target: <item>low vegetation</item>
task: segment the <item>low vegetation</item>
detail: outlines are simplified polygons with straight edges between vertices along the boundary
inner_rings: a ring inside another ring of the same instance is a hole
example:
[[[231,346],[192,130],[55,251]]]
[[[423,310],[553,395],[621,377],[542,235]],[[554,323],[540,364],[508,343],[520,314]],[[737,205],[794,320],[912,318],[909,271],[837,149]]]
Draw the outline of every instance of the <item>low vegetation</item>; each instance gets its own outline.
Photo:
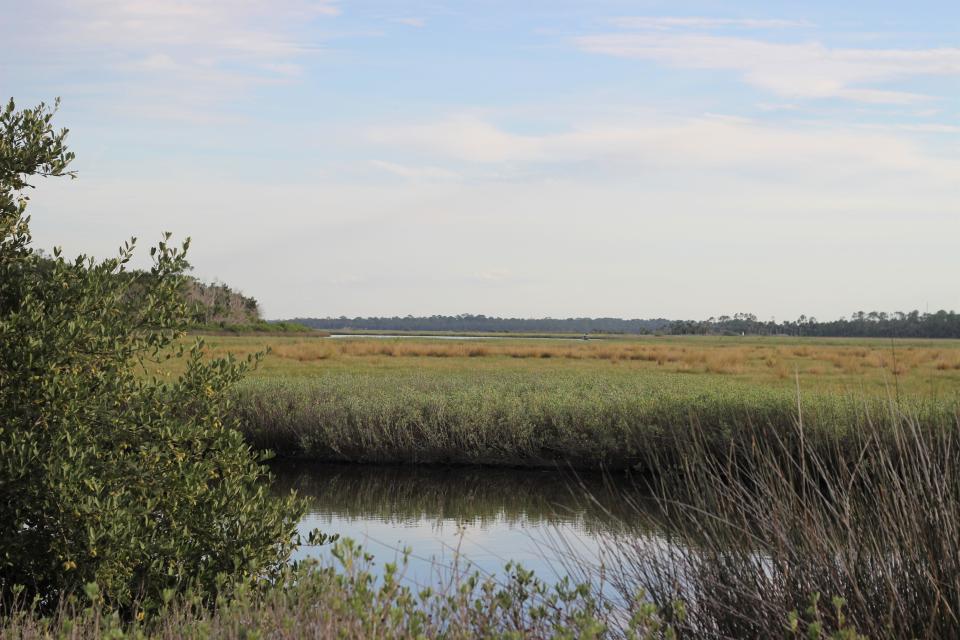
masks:
[[[583,640],[613,638],[636,640],[659,640],[683,637],[688,626],[686,607],[680,600],[661,608],[639,591],[615,608],[586,584],[574,585],[566,578],[550,586],[522,567],[508,563],[501,578],[484,577],[455,566],[446,575],[445,581],[430,588],[405,581],[406,554],[400,561],[377,568],[373,559],[348,539],[334,544],[332,566],[307,563],[284,570],[281,581],[252,587],[246,583],[235,586],[231,598],[220,598],[212,608],[188,593],[171,597],[157,612],[138,612],[131,620],[105,606],[95,583],[87,585],[82,592],[63,599],[50,615],[41,615],[32,604],[17,599],[0,618],[0,636],[29,640],[100,637],[166,640],[221,638],[225,640],[316,638],[373,638],[404,640],[411,638],[471,639],[475,638]],[[861,640],[848,622],[835,620],[843,609],[840,601],[824,612],[815,594],[808,606],[789,612],[780,622],[777,637],[817,640]]]
[[[452,316],[407,317],[329,318],[297,318],[295,321],[317,329],[335,331],[347,330],[360,331],[376,331],[386,333],[398,332],[481,333],[503,333],[507,332],[549,334],[618,333],[649,333],[667,326],[670,322],[666,319],[628,320],[616,318],[569,318],[565,319],[543,318],[538,319],[522,318],[500,318],[469,314],[461,314]]]
[[[269,322],[261,320],[240,323],[218,322],[207,322],[190,325],[190,332],[194,334],[213,335],[248,335],[246,334],[284,336],[292,334],[308,334],[312,337],[325,337],[329,335],[325,332],[313,330],[301,324],[290,322]]]
[[[606,612],[587,587],[577,587],[565,582],[551,588],[520,567],[510,565],[500,582],[458,569],[449,574],[449,581],[433,588],[412,586],[404,580],[404,561],[376,568],[373,559],[349,541],[341,541],[332,552],[337,564],[322,566],[310,564],[288,568],[276,582],[255,587],[245,584],[236,585],[230,598],[219,598],[213,608],[189,593],[170,598],[159,611],[137,614],[131,619],[104,607],[96,585],[88,585],[83,592],[64,600],[52,614],[41,616],[28,602],[16,601],[0,621],[0,636],[24,639],[118,637],[170,639],[331,638],[373,638],[396,639],[438,637],[456,639],[481,638],[598,638],[607,636]],[[654,639],[666,626],[653,609],[645,609],[629,625],[634,637]]]

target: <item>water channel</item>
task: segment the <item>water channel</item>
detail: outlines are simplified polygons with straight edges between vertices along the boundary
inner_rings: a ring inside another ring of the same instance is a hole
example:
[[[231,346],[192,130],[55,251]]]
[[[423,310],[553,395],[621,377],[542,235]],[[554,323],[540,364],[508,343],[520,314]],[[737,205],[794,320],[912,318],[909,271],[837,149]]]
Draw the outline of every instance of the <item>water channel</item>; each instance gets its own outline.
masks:
[[[405,578],[420,586],[434,582],[458,558],[482,574],[500,575],[507,560],[517,561],[549,583],[566,573],[571,563],[596,563],[612,535],[629,531],[656,541],[660,538],[653,525],[655,506],[634,483],[595,474],[585,475],[562,471],[523,470],[470,467],[421,467],[279,462],[274,464],[275,490],[285,492],[292,488],[309,500],[309,511],[298,527],[303,537],[314,528],[354,539],[375,556],[379,565],[397,560],[406,546],[412,550]],[[294,559],[310,556],[327,557],[330,546],[300,548]]]

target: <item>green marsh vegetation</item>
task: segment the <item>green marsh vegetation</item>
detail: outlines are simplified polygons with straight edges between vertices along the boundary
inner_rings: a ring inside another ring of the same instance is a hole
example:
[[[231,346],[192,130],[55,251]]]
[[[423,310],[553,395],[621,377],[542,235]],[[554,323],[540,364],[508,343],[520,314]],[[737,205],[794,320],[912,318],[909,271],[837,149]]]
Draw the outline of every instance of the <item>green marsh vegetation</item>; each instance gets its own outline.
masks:
[[[449,582],[434,587],[413,588],[402,581],[406,563],[402,560],[376,571],[372,558],[347,539],[334,545],[335,562],[330,565],[307,563],[283,570],[277,580],[256,590],[244,584],[237,586],[229,598],[219,598],[214,607],[205,604],[190,592],[163,605],[154,617],[126,620],[103,606],[97,591],[91,587],[76,597],[63,600],[51,614],[40,615],[28,604],[15,603],[0,621],[0,636],[25,639],[110,637],[115,638],[195,639],[308,638],[378,638],[389,639],[428,638],[552,638],[573,639],[606,637],[605,610],[586,587],[575,587],[566,582],[550,587],[520,567],[511,565],[500,581],[461,571],[451,573]],[[645,609],[629,622],[626,631],[636,638],[660,638],[667,625],[654,609]]]
[[[476,345],[401,341],[301,347],[291,341],[273,350],[273,366],[237,389],[248,439],[295,457],[361,461],[450,462],[640,470],[659,508],[637,505],[632,515],[624,513],[639,493],[623,490],[616,508],[597,503],[613,521],[653,520],[647,531],[628,526],[608,528],[608,552],[602,567],[567,566],[571,576],[616,588],[622,603],[641,592],[683,637],[783,637],[798,632],[814,637],[858,637],[852,628],[876,638],[953,636],[960,627],[960,562],[955,543],[960,530],[956,342],[923,341],[719,339],[707,338],[595,345],[526,343],[488,345],[480,354]],[[669,617],[676,602],[685,603],[683,619]],[[674,544],[662,545],[664,531]]]
[[[212,353],[270,351],[254,375],[236,388],[236,407],[246,438],[258,448],[268,448],[285,457],[364,462],[471,463],[529,466],[572,465],[581,468],[637,468],[655,470],[668,449],[679,459],[684,451],[674,450],[670,432],[697,423],[721,440],[744,424],[759,423],[791,429],[800,406],[812,440],[841,438],[868,422],[889,423],[891,403],[927,425],[951,420],[960,401],[960,341],[932,341],[832,340],[711,338],[617,339],[600,342],[538,340],[322,339],[243,337],[210,339]]]
[[[392,371],[388,373],[333,373],[315,378],[255,378],[238,387],[235,409],[247,439],[255,448],[269,448],[281,456],[319,460],[391,463],[467,463],[514,466],[572,466],[583,469],[628,468],[656,471],[667,451],[682,459],[671,433],[699,422],[719,441],[752,421],[790,429],[798,411],[796,391],[675,375],[595,375],[554,371],[548,376],[532,376],[524,372],[495,371],[469,372]],[[869,419],[886,420],[889,407],[885,399],[821,394],[804,397],[800,402],[807,415],[811,440],[842,438]],[[954,409],[944,402],[919,402],[915,408],[926,422],[946,419]]]

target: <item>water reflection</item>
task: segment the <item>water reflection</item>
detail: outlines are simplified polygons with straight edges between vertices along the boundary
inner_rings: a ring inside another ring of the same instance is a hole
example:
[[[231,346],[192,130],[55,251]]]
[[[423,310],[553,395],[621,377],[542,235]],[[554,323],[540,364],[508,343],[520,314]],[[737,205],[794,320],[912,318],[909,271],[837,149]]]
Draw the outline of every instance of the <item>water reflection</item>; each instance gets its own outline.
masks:
[[[631,532],[653,538],[654,505],[631,480],[593,475],[575,475],[571,472],[480,468],[434,468],[282,462],[273,466],[278,491],[296,490],[310,502],[309,512],[299,526],[302,535],[315,528],[355,539],[376,556],[379,563],[396,560],[404,546],[414,549],[406,577],[422,585],[433,581],[458,557],[484,573],[497,574],[508,560],[518,561],[549,581],[566,572],[572,562],[596,562],[611,534]],[[329,547],[300,549],[297,558],[329,554]]]

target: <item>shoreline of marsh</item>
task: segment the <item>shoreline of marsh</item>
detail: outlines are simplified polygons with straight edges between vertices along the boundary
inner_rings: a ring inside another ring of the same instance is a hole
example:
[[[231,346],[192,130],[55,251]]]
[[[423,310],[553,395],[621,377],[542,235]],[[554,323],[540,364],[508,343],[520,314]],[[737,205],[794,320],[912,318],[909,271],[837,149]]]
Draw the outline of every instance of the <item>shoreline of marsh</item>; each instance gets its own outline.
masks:
[[[458,465],[605,470],[630,469],[642,472],[657,472],[666,459],[681,465],[685,453],[677,448],[675,435],[695,425],[709,435],[714,448],[720,449],[743,428],[760,425],[784,432],[794,430],[798,417],[797,391],[729,382],[704,385],[681,375],[594,377],[576,373],[539,377],[510,372],[430,373],[422,372],[332,373],[316,378],[252,378],[235,390],[234,414],[248,443],[256,449],[273,451],[280,459],[387,464]],[[920,424],[943,428],[956,427],[960,402],[957,397],[935,399],[883,397],[822,392],[800,395],[799,406],[810,446],[845,447],[859,428],[889,422],[892,408],[915,417]]]
[[[233,348],[271,347],[257,371],[235,390],[235,411],[248,442],[257,449],[268,449],[285,458],[340,462],[537,467],[571,466],[580,469],[651,469],[651,460],[672,447],[670,433],[696,421],[715,435],[718,447],[741,426],[757,423],[791,430],[800,410],[813,436],[841,442],[845,433],[867,423],[886,420],[893,404],[914,415],[924,424],[956,424],[960,398],[960,343],[910,342],[893,349],[881,342],[676,339],[594,342],[570,342],[434,340],[417,338],[328,340],[273,339],[257,341],[227,338],[209,343],[214,354]]]

